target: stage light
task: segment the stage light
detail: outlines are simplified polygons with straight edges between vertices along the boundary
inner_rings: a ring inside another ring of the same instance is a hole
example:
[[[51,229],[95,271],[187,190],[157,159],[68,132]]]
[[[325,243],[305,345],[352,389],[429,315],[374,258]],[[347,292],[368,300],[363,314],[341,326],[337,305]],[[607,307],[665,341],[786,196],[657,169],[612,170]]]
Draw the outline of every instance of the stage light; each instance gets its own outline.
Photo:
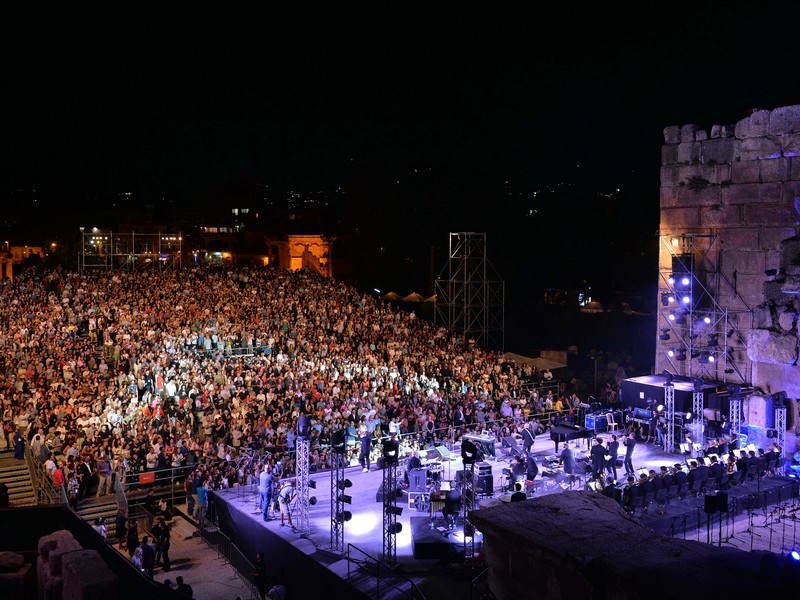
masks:
[[[383,456],[385,464],[397,464],[398,460],[399,448],[399,443],[395,440],[390,440],[383,443]]]
[[[393,506],[387,506],[386,509],[387,514],[392,514],[397,516],[401,516],[403,511],[403,507]]]
[[[766,437],[769,438],[776,438],[777,436],[777,430],[773,429],[767,429],[766,432]]]
[[[346,490],[344,489],[349,488],[353,485],[351,480],[347,479],[340,481],[337,484],[337,488],[341,491]]]
[[[685,415],[685,420],[687,421],[691,421],[692,417],[692,413],[691,412],[687,412]]]
[[[311,435],[311,428],[309,418],[305,415],[301,415],[298,420],[297,433],[298,437],[302,439],[309,439]]]
[[[691,296],[687,295],[684,295],[682,298],[682,302],[685,304],[689,304],[691,301]]]
[[[308,483],[309,488],[312,489],[316,489],[316,481],[314,480],[309,480]]]
[[[657,407],[657,412],[659,413],[663,412],[664,408],[664,405],[659,404]]]
[[[715,362],[715,357],[713,354],[709,354],[707,358],[707,360],[710,364],[711,363]]]
[[[672,384],[673,378],[673,374],[667,370],[663,370],[663,375],[665,379],[665,384]]]
[[[673,357],[675,354],[675,352],[673,348],[670,348],[667,353],[669,357]]]
[[[705,324],[709,324],[711,323],[711,319],[710,317],[706,315],[703,319],[703,321]]]
[[[389,526],[388,530],[387,530],[389,534],[395,535],[401,532],[403,528],[402,527],[402,523],[393,523],[393,524]]]
[[[668,316],[668,319],[671,321],[676,321],[676,315],[674,312],[670,312]]]
[[[664,328],[659,336],[659,339],[666,341],[670,340],[670,336],[668,328]]]
[[[351,504],[352,502],[352,497],[348,495],[344,494],[339,494],[337,500],[340,502],[347,504]]]
[[[674,285],[676,280],[674,274],[671,274],[668,278],[668,282],[670,285]]]
[[[800,550],[794,549],[789,552],[789,558],[794,561],[800,561]]]
[[[680,281],[681,285],[686,286],[688,286],[691,282],[690,278],[687,276],[683,276]]]
[[[679,349],[677,356],[676,355],[676,360],[681,361],[681,362],[686,361],[687,357],[685,349],[681,349],[680,351]]]
[[[715,333],[714,334],[710,334],[708,337],[708,345],[712,347],[717,347],[719,344],[719,334]]]
[[[312,505],[310,506],[316,505],[317,501],[317,498],[313,496],[309,498],[309,505]]]
[[[662,293],[661,297],[662,305],[666,307],[670,305],[670,303],[674,302],[674,297],[672,294],[668,293]]]
[[[478,454],[478,448],[472,441],[464,439],[461,446],[461,452],[462,460],[464,464],[473,464],[476,462]]]
[[[348,511],[344,511],[337,514],[335,518],[335,519],[337,523],[343,523],[351,520],[352,518],[352,513]]]
[[[694,392],[701,392],[703,388],[704,382],[703,378],[696,377],[692,379],[693,383],[693,388]]]

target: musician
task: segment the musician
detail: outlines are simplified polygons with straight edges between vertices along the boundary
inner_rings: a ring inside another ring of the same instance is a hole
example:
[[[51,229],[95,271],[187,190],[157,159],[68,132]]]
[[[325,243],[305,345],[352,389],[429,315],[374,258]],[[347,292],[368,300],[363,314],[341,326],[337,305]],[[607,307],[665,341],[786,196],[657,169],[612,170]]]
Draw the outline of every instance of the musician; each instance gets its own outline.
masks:
[[[535,438],[535,433],[530,422],[526,422],[523,427],[522,433],[523,449],[523,454],[528,453],[532,448],[534,444]]]
[[[596,477],[602,474],[605,466],[605,461],[606,449],[603,445],[603,439],[596,437],[590,453],[593,477]]]
[[[627,474],[630,475],[635,473],[635,470],[632,464],[632,458],[635,446],[636,446],[636,438],[634,433],[630,433],[627,438],[623,439],[623,444],[626,448],[626,455],[624,460],[624,464]]]
[[[737,471],[742,471],[744,476],[746,476],[749,464],[747,453],[744,449],[739,451],[739,456],[736,462],[737,466]]]
[[[526,476],[526,469],[523,457],[518,455],[514,457],[512,468],[512,477],[514,482],[523,482],[523,486]]]
[[[660,476],[662,483],[662,487],[668,489],[674,485],[675,485],[674,475],[670,472],[668,467],[663,464],[660,468]]]
[[[730,453],[728,457],[728,461],[726,465],[727,473],[732,476],[736,472],[737,468],[737,460],[734,453]]]
[[[706,457],[710,457],[714,455],[719,456],[719,450],[718,443],[716,439],[711,439],[708,444],[707,448],[703,451]]]
[[[578,468],[573,451],[569,447],[567,443],[565,443],[559,458],[559,464],[563,465],[564,471],[567,474],[571,475],[578,472]]]
[[[641,490],[636,484],[635,476],[629,475],[627,478],[626,484],[622,491],[623,507],[626,511],[631,512],[632,510],[633,499],[641,495]]]
[[[677,463],[673,465],[673,478],[676,485],[681,486],[687,483],[688,479],[687,477],[687,473],[683,471],[681,464]]]
[[[723,475],[726,470],[724,466],[719,461],[718,456],[714,454],[710,458],[711,463],[708,469],[708,475],[710,480],[715,482],[715,484],[719,484]]]
[[[618,478],[616,463],[618,458],[619,444],[616,434],[612,434],[611,439],[608,445],[607,455],[609,458],[606,463],[606,468],[609,473],[613,473],[614,479],[617,480]]]
[[[650,469],[648,475],[648,479],[652,486],[653,491],[657,494],[663,487],[663,481],[661,477],[652,469]]]
[[[525,455],[525,476],[528,481],[534,481],[538,474],[539,470],[534,456],[532,452],[530,452]]]
[[[730,434],[730,424],[728,421],[727,416],[723,414],[717,428],[716,433],[717,437],[727,438]]]
[[[514,491],[511,495],[510,502],[522,501],[526,499],[526,495],[524,491],[524,482],[517,481],[514,486]]]
[[[720,456],[723,456],[729,452],[729,447],[727,438],[722,437],[719,438],[717,446]]]
[[[406,469],[404,473],[404,487],[408,487],[410,483],[409,475],[412,470],[422,468],[422,463],[420,458],[416,449],[411,449],[410,455],[406,465]]]
[[[615,479],[612,476],[607,477],[605,486],[602,491],[602,495],[603,495],[612,499],[617,500],[617,495],[620,490],[616,483]]]

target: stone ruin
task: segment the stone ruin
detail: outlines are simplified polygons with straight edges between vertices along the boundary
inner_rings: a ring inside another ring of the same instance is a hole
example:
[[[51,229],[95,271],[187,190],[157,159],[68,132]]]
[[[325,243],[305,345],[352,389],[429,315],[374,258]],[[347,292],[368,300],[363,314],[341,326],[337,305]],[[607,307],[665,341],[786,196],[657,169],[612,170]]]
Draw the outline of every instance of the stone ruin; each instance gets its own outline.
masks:
[[[38,556],[36,565],[37,581],[37,600],[89,600],[101,598],[105,600],[114,600],[118,598],[118,579],[102,559],[97,550],[84,550],[68,530],[59,530],[40,539],[38,545]]]
[[[795,595],[800,587],[800,568],[765,552],[750,552],[660,535],[643,525],[623,511],[617,502],[594,492],[567,491],[515,503],[505,503],[471,512],[469,519],[483,535],[483,552],[489,571],[489,587],[497,600],[580,600],[641,600],[712,598],[780,598],[792,590]]]

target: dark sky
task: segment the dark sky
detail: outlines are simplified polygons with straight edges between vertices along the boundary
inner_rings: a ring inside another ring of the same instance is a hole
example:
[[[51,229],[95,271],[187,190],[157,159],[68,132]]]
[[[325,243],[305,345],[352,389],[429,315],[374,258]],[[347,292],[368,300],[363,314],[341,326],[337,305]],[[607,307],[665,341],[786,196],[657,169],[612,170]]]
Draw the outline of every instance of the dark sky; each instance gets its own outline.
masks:
[[[518,14],[429,14],[427,8],[403,7],[376,13],[268,17],[244,14],[171,17],[149,15],[101,20],[103,27],[57,21],[13,26],[4,43],[5,116],[2,134],[4,196],[33,188],[44,205],[54,201],[73,212],[126,190],[141,202],[165,201],[192,207],[215,201],[243,183],[304,190],[345,188],[364,237],[417,242],[422,249],[405,266],[409,282],[428,281],[427,246],[445,247],[449,231],[487,231],[491,261],[503,265],[503,277],[575,286],[585,280],[597,288],[607,273],[619,273],[620,255],[640,273],[628,280],[656,280],[652,260],[658,221],[658,179],[664,126],[731,124],[758,108],[771,108],[800,102],[798,47],[799,2],[751,2],[605,4],[589,10],[579,3]],[[555,191],[532,196],[550,185]]]

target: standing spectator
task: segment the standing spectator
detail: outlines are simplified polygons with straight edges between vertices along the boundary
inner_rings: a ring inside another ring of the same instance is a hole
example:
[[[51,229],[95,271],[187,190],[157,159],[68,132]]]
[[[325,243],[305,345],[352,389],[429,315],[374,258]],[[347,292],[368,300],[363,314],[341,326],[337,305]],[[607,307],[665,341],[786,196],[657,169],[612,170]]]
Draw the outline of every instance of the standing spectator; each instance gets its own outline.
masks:
[[[138,529],[138,523],[136,519],[131,519],[129,527],[126,534],[126,545],[129,556],[133,557],[136,550],[140,545]]]
[[[159,516],[152,528],[153,540],[155,548],[155,565],[157,566],[162,563],[163,553],[163,543],[165,538],[169,539],[169,530],[166,524],[163,516]]]
[[[274,482],[274,478],[271,472],[269,464],[265,462],[262,472],[259,476],[259,488],[261,503],[263,521],[269,521],[269,509],[272,501]]]
[[[123,506],[119,506],[115,519],[115,530],[114,537],[119,541],[121,549],[126,539],[127,531],[127,509]]]
[[[17,425],[13,436],[14,452],[14,459],[19,460],[24,460],[25,447],[24,444],[24,437],[20,429],[19,425]]]
[[[263,552],[259,552],[257,553],[254,571],[252,575],[261,600],[266,600],[266,591],[267,575]]]
[[[197,507],[198,519],[204,519],[207,511],[209,498],[208,495],[209,490],[207,486],[207,480],[203,480],[197,490]]]
[[[176,591],[190,598],[193,598],[193,590],[190,584],[184,582],[183,576],[178,576],[176,579],[177,584]]]
[[[105,523],[105,519],[101,518],[97,518],[94,523],[93,529],[100,534],[104,541],[107,539],[107,529]]]
[[[151,544],[148,536],[143,536],[141,546],[142,551],[141,553],[142,567],[143,571],[152,579],[154,575],[155,560],[156,552],[155,546]]]
[[[98,482],[97,495],[99,496],[111,493],[111,464],[107,454],[102,454],[96,464],[97,470]]]
[[[608,451],[606,465],[607,472],[612,473],[615,481],[618,479],[617,470],[617,461],[619,449],[619,443],[616,434],[612,434],[608,446]]]
[[[368,472],[370,465],[370,454],[372,439],[372,435],[367,426],[364,418],[362,416],[362,422],[359,428],[359,434],[360,448],[359,463],[362,467],[362,472]]]

